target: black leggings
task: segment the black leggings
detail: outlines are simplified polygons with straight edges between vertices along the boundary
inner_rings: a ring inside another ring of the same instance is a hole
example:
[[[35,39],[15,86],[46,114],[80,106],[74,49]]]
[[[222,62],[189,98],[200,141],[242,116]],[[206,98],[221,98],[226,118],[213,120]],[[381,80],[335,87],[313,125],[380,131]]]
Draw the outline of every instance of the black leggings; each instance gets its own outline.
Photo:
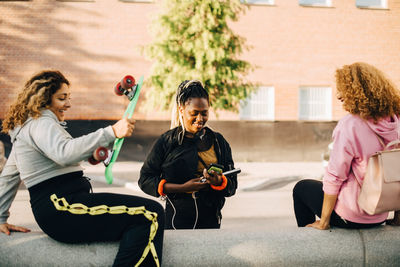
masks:
[[[109,193],[90,193],[91,186],[88,180],[84,177],[82,172],[75,172],[52,178],[30,188],[29,189],[31,206],[35,219],[42,230],[52,238],[60,242],[71,243],[106,241],[120,241],[119,249],[114,262],[113,266],[134,266],[141,260],[141,266],[156,266],[158,261],[161,266],[164,226],[165,220],[164,209],[158,202],[148,199],[135,196]]]
[[[167,199],[166,204],[166,222],[165,229],[193,229],[194,225],[196,229],[220,229],[221,214],[215,205],[209,206],[205,205],[201,198],[197,198],[195,204],[195,200],[191,197],[191,194],[187,194],[187,196],[183,198],[175,199]],[[197,213],[196,210],[196,204],[197,206]]]
[[[293,192],[294,210],[298,226],[303,227],[314,222],[315,222],[315,215],[321,218],[322,206],[323,202],[324,194],[322,187],[323,185],[321,181],[308,179],[299,181],[294,187]],[[330,225],[342,228],[358,229],[374,227],[379,225],[384,222],[379,223],[367,224],[357,223],[345,220],[333,211],[330,220]]]

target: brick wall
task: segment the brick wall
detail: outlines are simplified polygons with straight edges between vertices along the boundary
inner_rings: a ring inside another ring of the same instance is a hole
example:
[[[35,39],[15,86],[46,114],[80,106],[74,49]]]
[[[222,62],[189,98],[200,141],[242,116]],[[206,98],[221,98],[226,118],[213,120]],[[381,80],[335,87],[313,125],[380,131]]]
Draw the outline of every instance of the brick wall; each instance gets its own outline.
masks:
[[[260,67],[248,77],[252,80],[275,87],[276,108],[275,112],[276,120],[296,120],[298,116],[298,89],[300,85],[331,86],[333,95],[333,118],[338,119],[345,114],[336,98],[334,74],[335,70],[345,64],[361,61],[372,64],[383,71],[400,87],[400,34],[400,1],[388,0],[389,10],[360,9],[355,7],[355,0],[332,0],[333,7],[329,8],[311,7],[303,7],[298,5],[298,1],[275,0],[275,6],[252,6],[240,22],[232,25],[238,34],[246,36],[248,43],[254,47],[243,56],[247,59]]]
[[[128,3],[115,0],[97,0],[93,2],[64,2],[53,0],[34,0],[26,2],[12,1],[0,2],[0,118],[3,118],[6,110],[19,89],[32,74],[42,69],[60,69],[72,83],[73,106],[68,115],[68,119],[116,119],[120,117],[127,103],[125,99],[114,95],[113,88],[116,82],[126,74],[149,77],[151,64],[140,54],[140,47],[151,41],[151,36],[148,29],[151,19],[159,7],[158,3]],[[334,72],[336,68],[358,61],[365,61],[383,70],[399,87],[400,83],[400,0],[388,0],[389,10],[360,9],[355,7],[355,0],[333,0],[333,8],[300,7],[297,1],[275,0],[275,6],[251,6],[238,22],[232,23],[235,32],[245,37],[252,49],[243,53],[243,58],[258,66],[256,70],[248,76],[250,80],[275,87],[275,120],[298,120],[298,88],[302,85],[319,85],[335,87]],[[138,104],[140,111],[135,114],[137,119],[169,119],[169,112],[143,111]],[[333,91],[333,119],[339,119],[344,113]],[[238,119],[236,114],[222,112],[219,119]]]
[[[142,56],[139,50],[141,46],[150,41],[150,36],[147,28],[150,21],[150,16],[158,5],[142,3],[126,3],[115,0],[97,0],[93,2],[61,2],[53,0],[43,1],[34,0],[26,2],[0,2],[1,25],[0,23],[0,56],[2,63],[0,67],[0,117],[4,117],[4,111],[15,96],[16,92],[31,75],[41,69],[60,69],[71,82],[73,106],[68,115],[68,119],[114,119],[120,117],[127,102],[123,97],[117,97],[113,92],[114,85],[126,74],[131,74],[135,76],[149,75],[151,63]]]

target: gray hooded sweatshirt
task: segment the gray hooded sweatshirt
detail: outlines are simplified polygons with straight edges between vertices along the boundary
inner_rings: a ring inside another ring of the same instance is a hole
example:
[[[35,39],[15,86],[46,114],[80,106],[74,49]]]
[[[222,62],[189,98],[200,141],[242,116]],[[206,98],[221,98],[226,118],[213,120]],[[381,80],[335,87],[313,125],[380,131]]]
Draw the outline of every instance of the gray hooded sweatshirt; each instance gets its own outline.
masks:
[[[51,110],[43,110],[40,118],[34,119],[30,118],[21,126],[16,127],[9,132],[13,144],[11,152],[2,172],[0,176],[0,224],[6,222],[9,215],[9,209],[18,189],[21,179],[27,188],[29,188],[53,177],[68,173],[79,171],[84,169],[79,165],[79,162],[90,157],[95,149],[100,146],[106,146],[116,139],[111,126],[106,127],[89,134],[73,139],[60,123],[55,114]]]

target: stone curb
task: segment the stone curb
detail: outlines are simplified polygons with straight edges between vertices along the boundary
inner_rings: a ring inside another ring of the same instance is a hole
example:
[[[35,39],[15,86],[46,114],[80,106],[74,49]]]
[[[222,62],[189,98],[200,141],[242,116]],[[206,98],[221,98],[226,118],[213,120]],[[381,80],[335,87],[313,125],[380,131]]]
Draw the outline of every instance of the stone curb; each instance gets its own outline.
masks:
[[[400,228],[389,226],[384,226],[373,229],[365,230],[356,230],[334,229],[327,231],[320,231],[310,228],[285,227],[281,229],[268,230],[252,229],[190,230],[166,231],[165,235],[163,255],[163,266],[190,266],[325,266],[399,266],[400,260]],[[0,244],[2,244],[0,252],[0,266],[19,266],[111,266],[118,248],[118,242],[113,242],[82,244],[63,244],[51,239],[41,232],[27,233],[14,233],[10,236],[0,235]]]

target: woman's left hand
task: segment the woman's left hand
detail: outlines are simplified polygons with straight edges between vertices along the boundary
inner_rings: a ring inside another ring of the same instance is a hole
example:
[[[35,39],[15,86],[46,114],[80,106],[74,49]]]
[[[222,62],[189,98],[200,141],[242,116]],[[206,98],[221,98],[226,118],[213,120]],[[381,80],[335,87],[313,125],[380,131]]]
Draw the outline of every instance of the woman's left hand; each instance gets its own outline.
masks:
[[[306,225],[306,227],[311,227],[321,230],[328,230],[330,228],[329,224],[320,223],[322,222],[319,220],[315,221],[314,223]]]
[[[203,171],[203,175],[207,180],[206,182],[212,185],[217,186],[221,185],[222,181],[222,177],[221,174],[216,172],[212,170],[209,174],[205,168]]]
[[[10,232],[14,231],[15,232],[23,232],[25,233],[30,232],[30,229],[6,223],[2,223],[4,224],[0,224],[0,233],[2,232],[6,234],[6,235],[10,235]]]

